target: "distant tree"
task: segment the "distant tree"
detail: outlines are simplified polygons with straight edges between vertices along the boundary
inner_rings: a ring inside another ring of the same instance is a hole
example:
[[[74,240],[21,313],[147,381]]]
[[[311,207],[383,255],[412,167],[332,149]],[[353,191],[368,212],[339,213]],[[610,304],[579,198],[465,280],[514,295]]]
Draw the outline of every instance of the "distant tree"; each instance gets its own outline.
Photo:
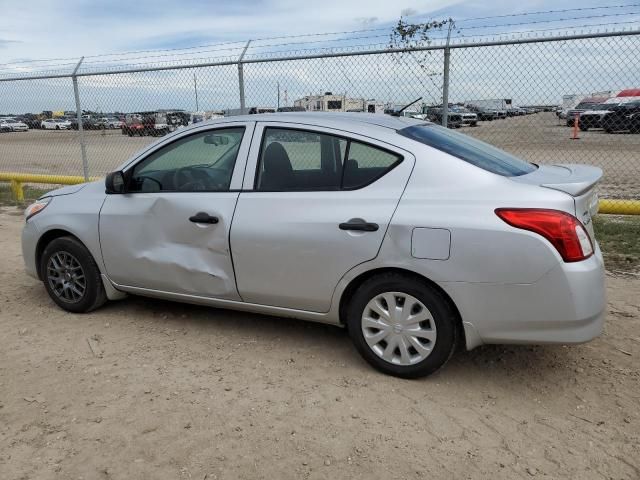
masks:
[[[423,73],[422,75],[416,75],[416,79],[422,84],[423,90],[422,94],[431,98],[430,103],[436,104],[442,102],[442,89],[441,82],[436,82],[433,78],[442,76],[442,61],[432,59],[433,51],[429,50],[416,51],[411,49],[429,46],[432,42],[431,34],[435,31],[442,31],[444,27],[448,27],[448,34],[456,27],[453,19],[436,20],[420,23],[409,23],[402,15],[391,31],[388,49],[393,52],[393,57],[395,61],[411,70],[410,61],[414,62]],[[429,85],[424,81],[428,81]]]
[[[401,17],[393,29],[390,35],[389,49],[398,50],[427,46],[431,44],[431,39],[428,33],[434,30],[441,31],[447,24],[451,30],[455,24],[451,18],[443,20],[435,20],[423,23],[410,23],[406,21]]]

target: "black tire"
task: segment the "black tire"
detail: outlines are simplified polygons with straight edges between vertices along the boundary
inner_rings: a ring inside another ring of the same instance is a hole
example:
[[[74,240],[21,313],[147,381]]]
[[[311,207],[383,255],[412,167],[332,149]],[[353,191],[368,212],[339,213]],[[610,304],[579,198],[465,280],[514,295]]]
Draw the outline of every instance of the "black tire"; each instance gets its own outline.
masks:
[[[84,313],[89,312],[103,305],[107,299],[99,270],[90,252],[80,241],[72,237],[60,237],[51,241],[44,249],[40,262],[40,270],[45,288],[54,302],[63,309],[75,313]],[[65,299],[55,292],[51,284],[54,280],[49,268],[51,258],[57,255],[62,255],[66,258],[70,257],[78,263],[81,269],[80,273],[84,275],[84,291],[78,299]]]
[[[583,125],[584,124],[579,124],[579,128],[581,131],[585,131],[585,132],[589,130],[589,126]]]
[[[403,378],[417,378],[427,376],[442,368],[451,357],[457,345],[459,334],[458,320],[457,315],[447,299],[438,291],[419,278],[398,273],[386,273],[372,277],[359,286],[349,301],[346,311],[346,322],[350,336],[356,348],[365,360],[376,369],[387,374]],[[437,334],[435,344],[428,355],[422,360],[417,363],[409,365],[400,365],[389,362],[377,355],[367,343],[362,328],[362,317],[367,304],[378,295],[387,292],[399,292],[410,295],[421,302],[431,313]]]

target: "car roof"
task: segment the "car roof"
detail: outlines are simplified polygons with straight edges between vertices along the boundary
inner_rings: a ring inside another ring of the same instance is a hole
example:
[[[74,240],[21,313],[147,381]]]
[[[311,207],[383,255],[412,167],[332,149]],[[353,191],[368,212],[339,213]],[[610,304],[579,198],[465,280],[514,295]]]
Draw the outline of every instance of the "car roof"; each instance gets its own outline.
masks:
[[[304,124],[329,127],[348,130],[354,126],[368,127],[369,126],[398,130],[412,125],[425,124],[425,120],[419,120],[406,117],[397,117],[385,114],[376,114],[353,112],[279,112],[273,113],[231,116],[209,120],[198,124],[199,126],[210,124],[224,123],[231,121],[253,121],[299,123]]]

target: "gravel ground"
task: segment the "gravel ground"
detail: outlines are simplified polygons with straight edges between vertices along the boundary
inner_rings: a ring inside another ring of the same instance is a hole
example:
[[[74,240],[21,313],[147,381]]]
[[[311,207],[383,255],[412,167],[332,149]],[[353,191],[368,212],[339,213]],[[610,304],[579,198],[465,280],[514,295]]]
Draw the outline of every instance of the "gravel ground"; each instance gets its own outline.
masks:
[[[478,127],[464,127],[459,130],[536,163],[584,163],[600,166],[606,173],[600,187],[602,196],[615,198],[638,199],[640,195],[640,135],[624,134],[607,134],[600,130],[580,132],[580,140],[570,140],[572,129],[567,127],[553,114],[548,112],[488,122],[480,122]],[[33,130],[28,132],[0,134],[0,171],[13,171],[33,173],[51,173],[71,175],[81,175],[83,170],[76,131]],[[90,175],[101,176],[111,171],[137,151],[157,139],[153,137],[130,137],[121,135],[120,131],[86,131],[86,141]]]
[[[638,365],[640,354],[640,279],[608,276],[609,307],[605,334],[586,345],[534,347],[488,346],[457,354],[444,370],[429,378],[412,382],[377,374],[360,359],[343,330],[334,327],[132,297],[86,315],[66,314],[49,300],[42,285],[24,274],[19,244],[22,221],[18,211],[7,207],[0,211],[0,391],[0,479],[5,480],[48,479],[160,479],[355,478],[372,479],[475,478],[510,479],[527,478],[640,479],[640,389]]]

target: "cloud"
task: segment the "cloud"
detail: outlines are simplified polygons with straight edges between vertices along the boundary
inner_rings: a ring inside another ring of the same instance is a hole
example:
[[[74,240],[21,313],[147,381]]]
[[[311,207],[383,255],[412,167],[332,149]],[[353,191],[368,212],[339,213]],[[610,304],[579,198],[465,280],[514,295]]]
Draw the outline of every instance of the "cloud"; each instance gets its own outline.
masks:
[[[355,18],[355,21],[361,25],[365,28],[369,27],[376,23],[379,20],[378,17],[372,16],[374,17],[361,17]]]
[[[298,0],[247,0],[232,2],[213,2],[201,0],[137,0],[133,2],[98,2],[86,0],[70,2],[51,2],[47,0],[31,0],[27,2],[5,2],[0,20],[0,29],[4,37],[22,40],[21,44],[14,44],[0,52],[0,63],[6,63],[18,57],[42,58],[59,58],[138,50],[146,48],[171,48],[223,41],[237,41],[267,37],[331,31],[362,29],[362,20],[379,25],[394,24],[398,19],[400,9],[395,2],[362,0],[326,0],[301,4]],[[427,14],[459,4],[463,0],[411,0],[411,7]]]
[[[12,44],[16,44],[21,43],[20,41],[4,39],[0,38],[0,48],[7,48],[11,46]]]

